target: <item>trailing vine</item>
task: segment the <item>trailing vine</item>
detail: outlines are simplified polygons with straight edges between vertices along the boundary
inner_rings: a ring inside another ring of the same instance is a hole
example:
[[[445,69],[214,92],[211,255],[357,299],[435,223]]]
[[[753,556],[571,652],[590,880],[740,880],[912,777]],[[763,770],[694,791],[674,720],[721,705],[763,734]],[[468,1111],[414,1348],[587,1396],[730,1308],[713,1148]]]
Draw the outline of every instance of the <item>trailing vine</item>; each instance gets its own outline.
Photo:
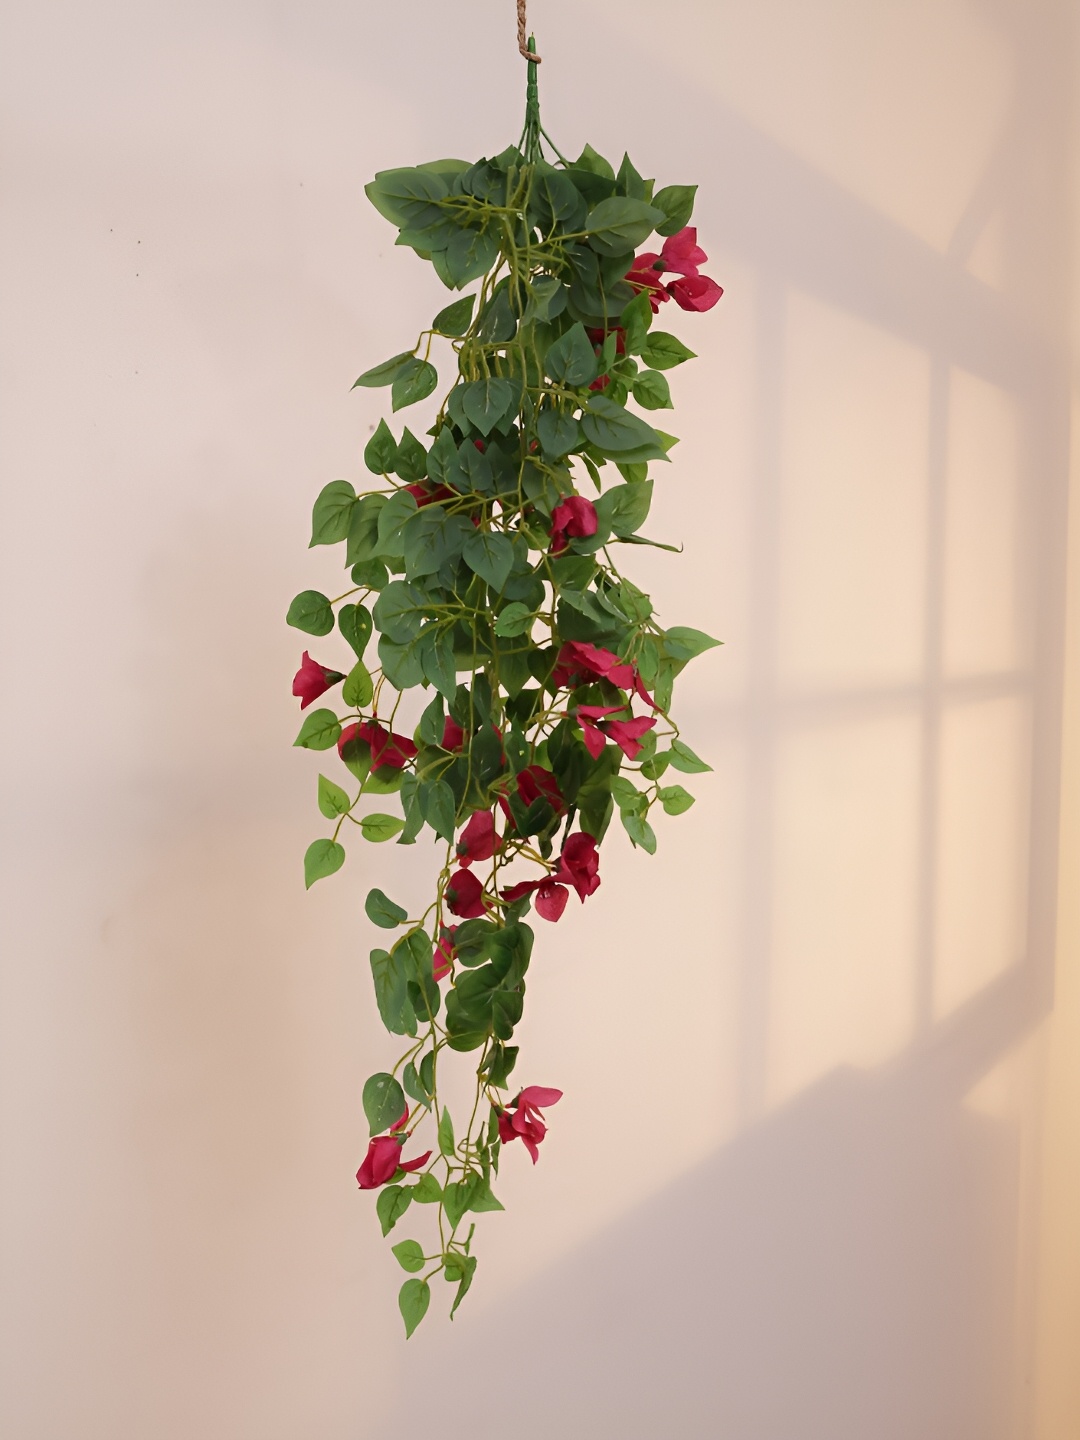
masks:
[[[309,589],[293,599],[287,623],[317,638],[338,630],[355,658],[340,671],[305,654],[292,686],[306,714],[295,745],[340,757],[339,779],[318,776],[318,806],[333,830],[309,846],[304,859],[307,886],[343,867],[345,838],[412,845],[430,831],[443,848],[430,905],[414,917],[376,887],[364,907],[371,923],[401,936],[370,953],[374,988],[383,1023],[405,1046],[392,1069],[370,1076],[362,1093],[371,1139],[356,1180],[377,1193],[376,1211],[385,1236],[415,1207],[430,1207],[427,1243],[404,1238],[392,1250],[409,1277],[398,1298],[408,1335],[425,1315],[437,1274],[456,1285],[451,1316],[474,1279],[473,1214],[503,1208],[492,1190],[503,1148],[519,1138],[535,1163],[558,1089],[511,1085],[534,935],[526,914],[557,923],[573,891],[582,903],[600,887],[599,848],[615,812],[635,846],[654,853],[653,811],[681,814],[694,799],[669,773],[709,770],[682,738],[671,712],[674,681],[689,660],[717,642],[691,627],[662,628],[649,598],[618,569],[616,546],[665,544],[642,536],[654,488],[649,466],[666,463],[675,439],[637,414],[672,408],[667,372],[694,356],[676,336],[651,327],[669,301],[690,312],[709,310],[723,292],[699,270],[705,259],[690,224],[696,186],[653,187],[624,156],[618,171],[588,145],[573,163],[558,153],[542,128],[531,60],[524,131],[518,144],[472,164],[452,159],[379,173],[365,189],[371,202],[452,291],[476,287],[442,309],[412,347],[359,376],[356,386],[389,388],[393,413],[433,396],[440,382],[432,353],[451,353],[457,373],[424,440],[381,421],[363,453],[374,487],[333,480],[314,501],[311,545],[343,545],[352,586],[334,599]],[[456,1120],[439,1097],[445,1065],[461,1054],[475,1067],[474,1103]],[[403,699],[419,688],[431,694],[415,726],[404,721]],[[339,684],[344,713],[309,706]],[[368,810],[367,798],[392,796],[401,813]],[[658,249],[634,253],[655,231]],[[418,1132],[435,1131],[422,1152]]]

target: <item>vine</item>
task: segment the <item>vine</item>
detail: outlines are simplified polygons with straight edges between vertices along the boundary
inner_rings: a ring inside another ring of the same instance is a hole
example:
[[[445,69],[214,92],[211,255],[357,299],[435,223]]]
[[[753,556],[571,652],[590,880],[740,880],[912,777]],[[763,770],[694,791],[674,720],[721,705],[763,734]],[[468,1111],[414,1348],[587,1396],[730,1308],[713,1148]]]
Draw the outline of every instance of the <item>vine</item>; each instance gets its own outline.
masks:
[[[457,372],[424,443],[406,428],[398,440],[383,419],[363,451],[375,488],[333,480],[314,501],[311,545],[343,544],[352,587],[333,599],[309,589],[292,601],[287,623],[317,638],[338,630],[356,656],[348,670],[334,670],[305,654],[292,686],[304,709],[340,683],[345,716],[325,707],[308,711],[295,745],[337,753],[353,784],[318,776],[318,808],[333,826],[303,857],[307,886],[345,864],[343,836],[410,845],[429,830],[445,847],[430,906],[415,917],[376,887],[365,899],[370,922],[401,937],[370,954],[376,999],[385,1028],[407,1044],[391,1070],[371,1075],[362,1093],[371,1139],[356,1180],[377,1192],[376,1213],[386,1236],[413,1206],[431,1206],[430,1243],[402,1239],[392,1251],[409,1277],[398,1298],[408,1335],[425,1315],[437,1274],[456,1285],[451,1316],[474,1280],[473,1215],[503,1208],[492,1190],[503,1148],[519,1138],[535,1163],[559,1090],[530,1084],[509,1098],[534,935],[526,914],[557,923],[573,891],[582,903],[600,887],[599,848],[615,811],[634,845],[654,853],[653,810],[682,814],[694,798],[666,775],[710,769],[684,742],[671,712],[674,681],[688,661],[717,641],[691,627],[661,628],[650,600],[616,565],[615,546],[666,544],[641,536],[652,498],[651,464],[666,462],[676,439],[636,414],[672,408],[667,372],[694,356],[677,337],[651,327],[663,304],[705,312],[723,293],[699,268],[707,260],[690,225],[696,186],[653,187],[624,156],[618,171],[588,145],[573,163],[558,153],[540,123],[535,58],[530,58],[525,128],[518,144],[473,164],[452,159],[379,173],[365,189],[370,201],[451,290],[477,289],[443,308],[411,348],[359,376],[356,386],[388,388],[395,413],[436,393],[435,342],[450,346]],[[476,1060],[474,1097],[465,1122],[440,1101],[440,1071],[459,1053]],[[403,698],[419,687],[433,692],[410,735],[397,729]],[[362,799],[397,795],[401,814],[361,811]],[[435,1129],[426,1152],[407,1154],[422,1126]],[[658,250],[633,253],[654,231],[662,238]]]

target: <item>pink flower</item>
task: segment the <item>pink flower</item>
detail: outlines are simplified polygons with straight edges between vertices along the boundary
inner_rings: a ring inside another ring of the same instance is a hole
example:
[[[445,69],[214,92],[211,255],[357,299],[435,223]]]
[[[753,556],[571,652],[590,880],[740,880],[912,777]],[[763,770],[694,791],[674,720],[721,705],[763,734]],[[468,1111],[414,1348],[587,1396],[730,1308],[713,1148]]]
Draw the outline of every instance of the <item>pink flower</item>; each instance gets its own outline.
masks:
[[[389,731],[376,720],[353,724],[344,728],[338,741],[338,754],[343,754],[345,745],[354,740],[365,742],[370,746],[372,754],[372,767],[376,769],[386,765],[401,770],[417,753],[417,745],[407,737]]]
[[[329,669],[312,660],[307,651],[303,652],[301,667],[294,676],[292,686],[292,694],[301,698],[301,710],[306,707],[344,677],[343,673]]]
[[[463,829],[457,845],[457,853],[460,865],[467,868],[473,861],[481,862],[491,858],[496,852],[500,844],[496,831],[494,815],[489,811],[476,811]]]
[[[625,278],[638,291],[647,289],[654,314],[662,302],[672,297],[686,311],[706,311],[716,304],[723,293],[722,288],[708,277],[699,274],[699,266],[707,261],[708,256],[696,243],[696,227],[686,227],[666,239],[660,253],[644,252],[636,257]],[[667,271],[683,277],[663,285],[659,277]]]
[[[655,717],[632,717],[627,720],[601,720],[598,727],[620,747],[629,760],[634,760],[643,748],[639,738],[656,725]],[[586,746],[596,759],[598,752],[594,752],[589,743],[589,737],[584,735]],[[586,710],[599,707],[579,707],[579,717],[582,709]]]
[[[576,718],[582,730],[584,743],[589,754],[594,760],[598,759],[605,746],[605,731],[607,727],[602,718],[625,709],[625,705],[607,706],[579,705],[575,713]]]
[[[562,1091],[538,1086],[525,1087],[508,1109],[497,1112],[500,1139],[504,1144],[521,1137],[535,1164],[538,1157],[538,1146],[545,1136],[547,1128],[540,1113],[542,1107],[549,1107],[562,1098]]]
[[[465,731],[448,715],[444,723],[443,733],[440,743],[441,748],[451,752],[460,750],[464,746],[465,736]]]
[[[443,485],[436,485],[433,490],[428,483],[414,483],[402,487],[416,499],[418,509],[429,504],[459,498],[456,492]]]
[[[708,255],[696,245],[697,232],[695,227],[686,227],[675,234],[666,238],[661,250],[662,269],[686,276],[698,276],[698,266],[708,261]]]
[[[462,918],[479,918],[485,914],[486,908],[483,899],[483,888],[481,883],[469,869],[460,868],[450,876],[445,893],[448,906],[452,913]]]
[[[411,1161],[403,1162],[401,1158],[404,1141],[402,1137],[393,1134],[374,1138],[370,1141],[368,1151],[356,1175],[359,1187],[364,1190],[377,1188],[391,1180],[399,1168],[410,1172],[421,1168],[430,1159],[431,1151]]]
[[[680,307],[687,311],[702,312],[709,310],[716,304],[723,294],[723,289],[707,276],[693,275],[670,283],[667,288]]]
[[[630,689],[636,677],[634,667],[606,649],[594,646],[586,642],[568,641],[563,644],[557,656],[551,679],[556,689],[606,678],[621,689]]]
[[[563,885],[553,880],[541,881],[537,889],[535,907],[538,915],[551,922],[558,921],[566,907],[569,892]]]
[[[582,902],[599,888],[601,882],[598,873],[599,858],[595,838],[582,830],[569,836],[564,845],[554,877],[555,881],[573,886]]]
[[[551,540],[551,554],[560,554],[567,546],[567,537],[587,537],[595,534],[598,527],[597,513],[594,504],[585,497],[574,495],[560,502],[552,511]]]
[[[552,771],[535,763],[523,769],[517,776],[517,790],[522,801],[527,807],[542,795],[557,813],[565,809],[565,803],[555,776]]]
[[[436,982],[441,982],[451,971],[453,961],[456,957],[456,949],[454,943],[457,927],[452,926],[443,929],[441,936],[433,952],[433,977]]]

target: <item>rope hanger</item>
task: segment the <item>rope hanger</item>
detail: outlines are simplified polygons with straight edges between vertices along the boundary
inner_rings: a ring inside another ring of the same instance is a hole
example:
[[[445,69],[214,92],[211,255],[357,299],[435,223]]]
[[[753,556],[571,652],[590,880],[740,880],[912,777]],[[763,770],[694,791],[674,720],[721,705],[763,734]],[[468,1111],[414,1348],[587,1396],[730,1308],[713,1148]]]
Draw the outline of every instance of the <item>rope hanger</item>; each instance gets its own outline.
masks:
[[[517,0],[517,11],[518,45],[519,51],[524,58],[534,64],[541,64],[541,57],[530,49],[527,37],[527,27],[526,8],[527,0]]]

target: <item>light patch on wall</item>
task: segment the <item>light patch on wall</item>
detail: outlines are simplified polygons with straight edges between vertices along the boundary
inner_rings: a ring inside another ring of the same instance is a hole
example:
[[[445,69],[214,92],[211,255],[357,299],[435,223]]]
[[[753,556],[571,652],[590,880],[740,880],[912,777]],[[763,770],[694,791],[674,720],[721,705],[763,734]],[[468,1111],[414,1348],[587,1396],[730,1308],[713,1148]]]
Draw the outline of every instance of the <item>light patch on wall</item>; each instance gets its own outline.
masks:
[[[952,676],[983,670],[998,671],[1016,668],[1024,663],[1026,607],[1023,602],[1021,560],[1024,539],[1017,399],[1013,395],[965,371],[955,369],[950,378],[945,534],[944,626],[943,647],[945,669]]]
[[[1004,699],[954,708],[943,719],[940,760],[939,856],[935,945],[934,1016],[939,1020],[958,1008],[1009,967],[1022,960],[1025,948],[1031,747],[1029,704],[1021,698]]]
[[[927,508],[926,473],[930,367],[926,354],[878,328],[798,294],[790,302],[781,507],[779,656],[782,678],[799,686],[842,685],[850,687],[914,679],[923,658]]]
[[[897,1053],[911,1038],[914,1023],[917,892],[919,732],[915,718],[896,717],[810,729],[787,740],[780,748],[777,771],[774,930],[768,1088],[771,1103],[780,1103],[840,1065],[878,1065]]]

